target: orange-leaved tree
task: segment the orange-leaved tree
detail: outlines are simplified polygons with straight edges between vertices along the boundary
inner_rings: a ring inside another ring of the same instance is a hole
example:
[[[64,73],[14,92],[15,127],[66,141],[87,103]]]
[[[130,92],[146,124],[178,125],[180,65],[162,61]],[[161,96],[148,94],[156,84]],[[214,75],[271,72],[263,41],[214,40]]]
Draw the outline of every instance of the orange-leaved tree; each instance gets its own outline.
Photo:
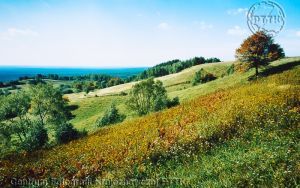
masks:
[[[236,57],[239,61],[247,63],[249,63],[251,67],[255,67],[256,73],[256,78],[258,75],[258,68],[261,66],[265,66],[269,64],[269,62],[282,58],[286,55],[285,54],[282,48],[279,44],[274,43],[274,41],[273,37],[262,31],[259,31],[252,35],[247,38],[236,51]]]

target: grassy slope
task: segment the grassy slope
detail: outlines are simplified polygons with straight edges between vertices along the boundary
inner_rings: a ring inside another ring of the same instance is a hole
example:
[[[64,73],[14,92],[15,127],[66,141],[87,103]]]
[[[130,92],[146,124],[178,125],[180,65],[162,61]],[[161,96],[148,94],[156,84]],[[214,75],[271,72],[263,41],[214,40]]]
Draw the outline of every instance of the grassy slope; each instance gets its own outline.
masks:
[[[188,83],[192,78],[196,72],[203,68],[207,71],[215,74],[216,76],[221,77],[225,73],[227,69],[233,62],[224,62],[220,63],[216,63],[200,65],[183,70],[182,72],[157,78],[163,82],[167,89],[169,97],[179,97],[182,102],[193,98],[197,96],[205,95],[221,89],[225,89],[240,84],[248,83],[248,77],[254,73],[254,71],[250,71],[246,73],[236,73],[232,75],[223,77],[211,82],[192,87],[190,83]],[[71,122],[79,129],[85,129],[91,132],[97,131],[97,127],[94,125],[98,117],[101,117],[106,109],[108,109],[112,102],[115,101],[115,103],[120,110],[120,112],[126,115],[128,119],[136,117],[133,111],[126,108],[125,101],[127,100],[127,96],[117,96],[117,94],[122,91],[126,91],[131,88],[134,83],[130,83],[95,91],[97,92],[94,93],[90,93],[87,98],[82,94],[76,94],[66,95],[71,101],[70,105],[77,105],[79,108],[72,113],[76,116]],[[278,66],[290,62],[300,60],[300,58],[288,58],[278,61],[272,63],[272,66]],[[95,93],[101,97],[94,97]],[[104,94],[109,96],[101,96]]]
[[[221,76],[226,70],[233,62],[224,62],[220,63],[214,63],[199,65],[186,69],[178,73],[173,74],[156,78],[156,80],[161,80],[164,84],[164,86],[168,88],[173,86],[176,85],[184,84],[192,79],[193,75],[202,68],[209,71],[214,72],[217,76]],[[138,82],[131,82],[129,83],[123,84],[107,88],[96,90],[93,92],[88,93],[90,94],[85,94],[84,92],[80,93],[68,94],[65,96],[71,101],[77,101],[88,98],[92,98],[96,96],[94,95],[101,96],[114,95],[118,94],[123,91],[127,91],[131,89],[133,85],[137,83]]]
[[[77,109],[73,111],[73,115],[75,115],[75,118],[71,120],[71,123],[75,125],[75,127],[81,130],[85,129],[89,132],[91,132],[97,130],[97,128],[95,125],[96,120],[104,115],[105,111],[109,108],[112,103],[115,103],[121,114],[126,114],[128,120],[129,119],[134,116],[134,112],[129,110],[130,111],[128,111],[124,101],[128,98],[125,96],[106,96],[104,97],[88,98],[81,101],[77,101],[72,103],[72,105],[78,106],[78,109]]]
[[[299,170],[299,156],[295,155],[299,152],[299,105],[300,98],[299,93],[299,66],[292,70],[249,84],[242,84],[226,90],[215,92],[205,96],[200,96],[177,107],[162,112],[156,113],[140,118],[135,118],[129,121],[102,129],[87,137],[52,149],[48,151],[40,151],[30,155],[16,156],[10,159],[0,161],[1,167],[1,174],[6,176],[5,180],[9,181],[9,177],[31,177],[38,178],[50,176],[69,179],[73,177],[79,178],[92,177],[119,178],[137,178],[156,177],[160,175],[167,177],[182,177],[194,184],[205,181],[207,185],[230,185],[231,179],[233,185],[252,185],[246,178],[257,179],[256,183],[263,185],[269,181],[274,184],[278,183],[294,185],[299,181],[297,174]],[[278,66],[292,60],[284,60],[284,62],[275,62]],[[284,153],[291,153],[291,155],[283,156]],[[269,174],[270,178],[261,176]],[[206,163],[211,160],[212,165]],[[159,168],[152,164],[159,164]],[[279,147],[280,153],[275,149]],[[200,161],[195,164],[198,157]],[[259,131],[261,125],[263,129]],[[287,147],[285,143],[290,143]]]
[[[238,137],[236,137],[229,141],[215,146],[214,148],[203,153],[198,153],[190,157],[181,157],[178,159],[172,159],[162,163],[158,166],[151,166],[151,173],[147,174],[148,179],[157,177],[172,179],[183,179],[182,183],[204,187],[254,187],[258,185],[268,187],[295,187],[299,181],[299,171],[300,147],[299,140],[300,132],[299,127],[289,129],[276,126],[268,126],[263,128],[259,127],[252,129],[246,131]]]
[[[82,93],[76,94],[72,94],[64,95],[70,100],[70,104],[78,106],[78,109],[74,110],[73,114],[77,117],[71,121],[77,129],[85,129],[92,132],[98,129],[94,125],[98,117],[101,117],[104,113],[106,109],[108,109],[112,102],[113,101],[117,106],[121,113],[125,114],[129,120],[130,119],[136,117],[134,112],[126,108],[125,101],[127,100],[127,96],[119,96],[118,94],[122,91],[128,91],[136,82],[132,83],[129,83],[116,86],[95,91],[90,93],[86,96]],[[214,74],[219,77],[226,72],[227,68],[233,63],[231,62],[221,63],[215,63],[195,66],[178,73],[161,77],[156,79],[162,81],[167,89],[169,95],[174,97],[177,96],[181,96],[174,91],[182,90],[180,92],[183,96],[188,97],[188,95],[184,95],[184,93],[188,93],[190,91],[185,89],[192,87],[188,82],[192,79],[193,75],[202,68],[210,72],[216,73]],[[215,87],[209,90],[210,92],[214,91],[219,88]],[[196,96],[202,94],[198,93],[195,93]],[[184,97],[179,98],[184,100]]]

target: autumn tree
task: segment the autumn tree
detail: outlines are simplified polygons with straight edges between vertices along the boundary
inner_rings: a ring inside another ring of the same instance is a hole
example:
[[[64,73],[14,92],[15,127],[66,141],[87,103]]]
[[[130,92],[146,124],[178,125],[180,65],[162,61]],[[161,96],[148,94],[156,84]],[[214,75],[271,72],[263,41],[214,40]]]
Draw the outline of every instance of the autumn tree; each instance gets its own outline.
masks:
[[[283,50],[280,46],[279,44],[274,43],[274,39],[269,35],[263,31],[259,31],[247,38],[236,51],[236,58],[242,62],[249,63],[250,67],[254,67],[256,71],[256,76],[258,76],[258,68],[261,66],[265,66],[269,64],[269,62],[274,61],[278,59],[282,58],[286,55],[285,54]]]

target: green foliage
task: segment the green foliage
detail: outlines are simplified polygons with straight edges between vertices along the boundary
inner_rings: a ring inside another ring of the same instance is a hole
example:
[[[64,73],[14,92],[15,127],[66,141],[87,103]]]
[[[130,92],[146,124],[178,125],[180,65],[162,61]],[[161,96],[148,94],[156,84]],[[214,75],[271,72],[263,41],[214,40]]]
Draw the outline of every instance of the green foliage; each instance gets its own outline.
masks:
[[[67,106],[66,102],[62,97],[61,93],[51,85],[47,84],[39,84],[35,85],[32,85],[28,90],[20,91],[7,96],[3,96],[0,98],[1,102],[0,109],[0,135],[2,143],[6,150],[10,148],[20,148],[21,150],[32,151],[36,150],[44,146],[48,140],[48,129],[59,127],[61,124],[65,124],[71,115]]]
[[[201,82],[201,73],[203,69],[202,69],[200,70],[200,71],[196,72],[191,82],[193,86],[194,86]]]
[[[212,74],[205,71],[204,71],[203,67],[200,71],[196,72],[191,82],[193,86],[194,86],[200,83],[203,84],[201,83],[205,83],[216,79],[216,77]]]
[[[37,125],[32,126],[29,131],[28,135],[24,141],[24,142],[21,143],[21,148],[27,151],[31,152],[38,149],[42,148],[48,141],[48,134],[47,129],[44,128],[41,124],[37,124]]]
[[[40,121],[43,126],[47,123],[49,123],[55,125],[59,125],[64,122],[65,122],[69,119],[71,115],[67,108],[66,109],[67,104],[65,100],[63,100],[62,95],[59,90],[55,89],[52,85],[48,84],[38,84],[38,85],[31,87],[30,91],[31,95],[31,110],[34,115],[38,116]]]
[[[74,92],[70,85],[60,84],[59,87],[60,92],[63,94],[69,94],[74,93]]]
[[[65,88],[67,89],[62,89],[61,92],[63,94],[71,94],[75,92],[70,88]]]
[[[98,119],[96,123],[97,126],[102,127],[107,125],[119,123],[123,121],[127,117],[124,115],[120,114],[114,103],[113,103],[110,108],[110,109],[106,111],[103,117]]]
[[[28,94],[24,92],[19,92],[3,97],[1,101],[0,111],[0,115],[1,129],[4,131],[8,131],[5,133],[1,133],[5,135],[5,138],[9,138],[13,135],[17,135],[17,136],[21,143],[27,136],[27,134],[30,129],[31,123],[29,119],[28,118],[28,114],[27,114],[30,108],[30,99]]]
[[[92,82],[88,82],[84,85],[83,86],[83,90],[87,95],[91,90],[92,92],[95,88],[94,84]]]
[[[6,96],[10,94],[11,94],[9,90],[7,88],[5,89],[0,89],[0,96]]]
[[[172,100],[168,99],[167,102],[167,108],[170,108],[176,106],[180,104],[179,97],[174,97]]]
[[[235,69],[235,67],[233,63],[227,70],[226,72],[228,76],[229,75],[230,75],[234,73]]]
[[[177,97],[171,100],[167,98],[167,92],[163,85],[164,84],[160,81],[156,81],[156,83],[153,78],[143,81],[135,85],[134,86],[130,92],[129,96],[129,100],[127,101],[127,105],[133,110],[137,112],[137,114],[141,116],[142,115],[148,114],[150,112],[154,112],[162,110],[166,108],[172,107],[178,105],[179,103],[179,98]]]
[[[220,59],[216,58],[212,58],[206,59],[203,57],[196,57],[188,60],[182,61],[181,61],[177,59],[173,60],[163,63],[157,65],[153,67],[146,70],[137,76],[137,80],[150,78],[153,77],[158,77],[167,75],[175,73],[177,73],[183,70],[191,67],[197,65],[208,63],[220,62]]]
[[[73,125],[69,123],[66,122],[58,126],[57,127],[55,131],[55,137],[57,142],[61,144],[64,143],[66,143],[72,140],[79,138],[80,134],[76,129],[74,129]]]
[[[132,109],[138,113],[138,115],[144,115],[149,113],[150,112],[158,111],[163,109],[167,107],[167,94],[166,90],[163,86],[163,84],[160,80],[155,82],[153,78],[145,81],[140,82],[135,85],[134,86],[130,92],[129,96],[130,96],[129,100],[127,102],[128,106]]]

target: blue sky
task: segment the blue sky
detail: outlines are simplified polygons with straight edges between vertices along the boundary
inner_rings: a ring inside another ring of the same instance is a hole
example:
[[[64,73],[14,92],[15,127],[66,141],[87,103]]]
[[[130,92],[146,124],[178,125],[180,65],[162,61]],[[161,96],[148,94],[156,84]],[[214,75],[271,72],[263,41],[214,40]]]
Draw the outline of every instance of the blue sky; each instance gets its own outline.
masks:
[[[207,1],[191,0],[80,0],[0,0],[0,65],[5,65],[83,67],[136,67],[151,66],[172,59],[187,59],[195,56],[218,57],[224,60],[234,60],[234,51],[245,38],[251,34],[247,26],[246,12],[257,0],[253,1],[247,0],[242,1],[236,0],[211,0]],[[284,9],[286,16],[286,23],[283,30],[275,37],[275,41],[283,46],[287,56],[299,56],[300,42],[300,1],[292,1],[276,0]]]

